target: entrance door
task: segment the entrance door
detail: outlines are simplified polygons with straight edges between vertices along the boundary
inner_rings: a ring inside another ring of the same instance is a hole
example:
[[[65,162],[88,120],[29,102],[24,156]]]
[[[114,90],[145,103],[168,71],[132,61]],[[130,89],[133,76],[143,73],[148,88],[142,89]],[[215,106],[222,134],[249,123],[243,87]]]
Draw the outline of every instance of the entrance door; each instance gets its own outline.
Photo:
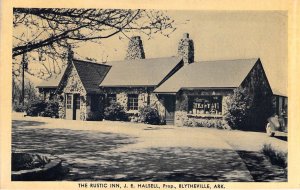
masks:
[[[66,94],[66,119],[71,120],[80,120],[80,95],[78,94]]]
[[[66,94],[65,98],[66,102],[65,101],[66,107],[66,119],[68,120],[72,120],[73,118],[73,95],[71,94]]]
[[[176,98],[175,95],[167,95],[166,97],[165,95],[164,102],[166,113],[165,112],[166,118],[166,124],[173,125],[174,125],[175,109]]]
[[[74,104],[73,109],[73,120],[80,120],[80,95],[78,94],[74,94],[73,97],[73,106]]]

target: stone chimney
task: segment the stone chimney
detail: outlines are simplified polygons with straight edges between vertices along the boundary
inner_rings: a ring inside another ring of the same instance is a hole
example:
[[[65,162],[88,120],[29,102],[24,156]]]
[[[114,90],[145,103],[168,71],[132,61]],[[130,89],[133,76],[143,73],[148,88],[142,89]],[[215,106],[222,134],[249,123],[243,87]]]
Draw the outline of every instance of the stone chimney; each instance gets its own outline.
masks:
[[[145,59],[145,55],[142,41],[140,36],[135,36],[130,39],[128,47],[127,52],[125,59],[127,60],[134,59]]]
[[[68,64],[72,63],[74,57],[74,53],[71,46],[69,45],[67,48],[67,62]]]
[[[178,52],[178,56],[182,57],[184,64],[189,64],[194,62],[194,45],[193,40],[189,38],[189,34],[188,33],[184,33],[183,38],[179,41]]]

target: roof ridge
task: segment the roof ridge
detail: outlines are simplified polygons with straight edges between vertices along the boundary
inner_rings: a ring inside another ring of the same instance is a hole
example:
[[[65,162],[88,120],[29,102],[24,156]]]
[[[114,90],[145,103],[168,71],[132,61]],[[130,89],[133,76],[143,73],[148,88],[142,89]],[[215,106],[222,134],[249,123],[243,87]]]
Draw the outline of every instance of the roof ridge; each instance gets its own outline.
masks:
[[[100,63],[89,61],[77,59],[73,58],[73,61],[77,61],[84,62],[90,64],[98,65],[102,66],[106,66],[111,67],[111,65],[107,65],[107,64]]]
[[[192,63],[206,62],[210,62],[225,61],[232,61],[247,60],[257,60],[261,58],[258,57],[254,57],[256,58],[249,58],[241,59],[243,58],[237,59],[224,59],[210,60],[196,61]]]
[[[119,60],[109,61],[105,63],[121,62],[135,61],[146,60],[161,59],[171,58],[175,58],[182,59],[178,56],[167,56],[165,57],[159,57],[151,58],[139,59],[125,60]]]

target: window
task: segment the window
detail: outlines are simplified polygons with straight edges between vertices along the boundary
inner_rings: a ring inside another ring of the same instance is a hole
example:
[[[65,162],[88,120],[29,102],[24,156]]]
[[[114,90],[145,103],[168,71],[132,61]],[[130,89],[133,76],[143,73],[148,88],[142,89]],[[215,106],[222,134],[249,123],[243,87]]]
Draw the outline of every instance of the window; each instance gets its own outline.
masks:
[[[138,95],[136,94],[129,94],[128,97],[128,110],[138,110]]]
[[[116,102],[116,94],[108,94],[107,97],[107,103],[109,107],[112,103],[112,102]]]
[[[189,113],[192,114],[216,114],[221,115],[222,111],[222,96],[190,96],[189,99]]]
[[[72,109],[72,95],[71,94],[67,94],[66,97],[66,108],[68,109]]]

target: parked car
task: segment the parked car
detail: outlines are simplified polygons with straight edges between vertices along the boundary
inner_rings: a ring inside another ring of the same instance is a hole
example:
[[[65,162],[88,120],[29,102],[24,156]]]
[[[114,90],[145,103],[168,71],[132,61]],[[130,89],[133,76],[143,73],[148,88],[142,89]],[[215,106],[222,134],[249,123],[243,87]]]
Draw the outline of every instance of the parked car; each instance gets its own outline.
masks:
[[[286,116],[282,114],[281,116],[275,115],[269,118],[266,127],[266,132],[268,136],[272,137],[274,136],[276,132],[286,132],[287,134],[287,118]]]

